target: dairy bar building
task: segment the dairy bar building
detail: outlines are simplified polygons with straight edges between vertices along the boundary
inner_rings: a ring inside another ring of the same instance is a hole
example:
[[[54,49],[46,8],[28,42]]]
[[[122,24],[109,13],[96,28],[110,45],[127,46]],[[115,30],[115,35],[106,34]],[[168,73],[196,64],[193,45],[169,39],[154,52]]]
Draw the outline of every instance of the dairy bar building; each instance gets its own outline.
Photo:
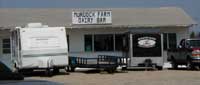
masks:
[[[185,38],[189,38],[189,29],[197,23],[182,9],[177,7],[162,7],[158,8],[86,8],[82,9],[56,8],[0,8],[0,59],[3,61],[10,62],[11,55],[10,36],[10,31],[16,27],[23,27],[27,25],[27,23],[41,23],[53,27],[60,26],[64,26],[66,29],[66,33],[69,50],[69,56],[90,57],[95,57],[99,55],[108,55],[121,56],[125,56],[125,52],[127,43],[125,38],[127,33],[158,33],[162,34],[163,40],[162,44],[163,46],[162,48],[165,61],[167,60],[166,50],[170,48],[175,48],[178,44],[181,39]]]

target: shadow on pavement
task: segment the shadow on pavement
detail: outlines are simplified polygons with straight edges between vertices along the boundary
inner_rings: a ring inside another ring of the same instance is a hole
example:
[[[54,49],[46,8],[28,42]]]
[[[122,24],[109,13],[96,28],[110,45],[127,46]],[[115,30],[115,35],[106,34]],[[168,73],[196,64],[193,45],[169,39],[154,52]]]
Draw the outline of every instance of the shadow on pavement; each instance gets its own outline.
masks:
[[[0,81],[0,85],[65,85],[62,83],[56,82],[44,80],[37,80],[29,79],[27,80],[13,81],[9,80],[5,81]]]
[[[34,71],[30,72],[23,72],[24,77],[31,77],[35,76],[44,77],[52,77],[58,75],[68,75],[70,74],[65,72],[61,72],[51,75],[53,76],[46,75],[45,71]]]
[[[193,69],[181,68],[174,69],[172,68],[168,68],[168,70],[172,70],[183,71],[200,71],[199,69]]]
[[[78,72],[79,73],[92,74],[109,74],[122,73],[128,73],[128,71],[115,71],[112,73],[110,73],[104,70],[100,70],[94,69],[93,70],[79,71],[75,71],[75,73]]]

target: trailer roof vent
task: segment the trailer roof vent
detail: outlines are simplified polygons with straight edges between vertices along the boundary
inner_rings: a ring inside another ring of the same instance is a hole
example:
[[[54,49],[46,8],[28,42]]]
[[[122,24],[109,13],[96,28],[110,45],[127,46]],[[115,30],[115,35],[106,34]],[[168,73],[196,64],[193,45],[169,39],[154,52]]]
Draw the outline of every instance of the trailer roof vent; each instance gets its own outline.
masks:
[[[27,27],[35,28],[39,28],[38,27],[40,28],[43,27],[42,23],[29,23],[28,22]],[[46,28],[46,25],[45,26]]]

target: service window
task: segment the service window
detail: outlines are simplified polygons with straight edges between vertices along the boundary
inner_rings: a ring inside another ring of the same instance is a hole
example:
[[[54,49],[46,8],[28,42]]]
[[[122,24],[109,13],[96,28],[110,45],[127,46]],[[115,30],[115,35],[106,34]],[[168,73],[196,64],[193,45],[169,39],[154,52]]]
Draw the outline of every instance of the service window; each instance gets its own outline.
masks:
[[[86,52],[90,52],[94,50],[91,48],[93,48],[92,45],[93,47],[92,40],[92,35],[85,35],[84,38],[85,50]]]
[[[10,39],[9,38],[7,39],[2,39],[2,48],[3,46],[2,51],[3,54],[7,54],[11,53],[10,48],[11,47],[10,44]]]
[[[127,44],[127,42],[125,41],[127,41],[124,34],[92,34],[94,35],[90,34],[86,34],[88,35],[84,35],[84,48],[85,52],[98,51],[122,51]]]
[[[94,51],[114,51],[114,47],[113,42],[114,44],[113,34],[100,34],[98,35],[94,35]]]
[[[172,48],[176,48],[177,46],[177,44],[176,33],[169,33],[168,36],[169,48],[171,49]]]
[[[124,48],[126,43],[125,36],[124,34],[116,34],[115,37],[115,50],[118,51],[122,51]]]
[[[176,33],[163,33],[163,38],[164,50],[171,49],[172,48],[176,48],[177,46],[177,38]]]

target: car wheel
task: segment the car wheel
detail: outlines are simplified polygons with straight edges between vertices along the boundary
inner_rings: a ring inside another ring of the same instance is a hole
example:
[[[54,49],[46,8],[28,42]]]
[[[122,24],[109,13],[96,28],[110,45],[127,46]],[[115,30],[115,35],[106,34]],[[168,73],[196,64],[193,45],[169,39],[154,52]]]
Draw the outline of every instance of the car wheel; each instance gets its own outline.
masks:
[[[200,70],[200,67],[198,66],[194,66],[194,67],[196,70]]]
[[[108,71],[107,72],[112,74],[113,73],[116,71],[116,68],[110,68],[106,70]]]
[[[172,64],[172,68],[175,69],[179,68],[178,67],[177,63],[176,63],[175,59],[172,59],[171,64]]]
[[[127,67],[122,67],[122,70],[127,70]]]
[[[47,76],[52,77],[53,75],[53,74],[51,70],[51,69],[48,68],[45,73],[46,75]]]
[[[192,70],[193,68],[193,66],[190,59],[188,59],[187,62],[186,66],[188,70]]]

